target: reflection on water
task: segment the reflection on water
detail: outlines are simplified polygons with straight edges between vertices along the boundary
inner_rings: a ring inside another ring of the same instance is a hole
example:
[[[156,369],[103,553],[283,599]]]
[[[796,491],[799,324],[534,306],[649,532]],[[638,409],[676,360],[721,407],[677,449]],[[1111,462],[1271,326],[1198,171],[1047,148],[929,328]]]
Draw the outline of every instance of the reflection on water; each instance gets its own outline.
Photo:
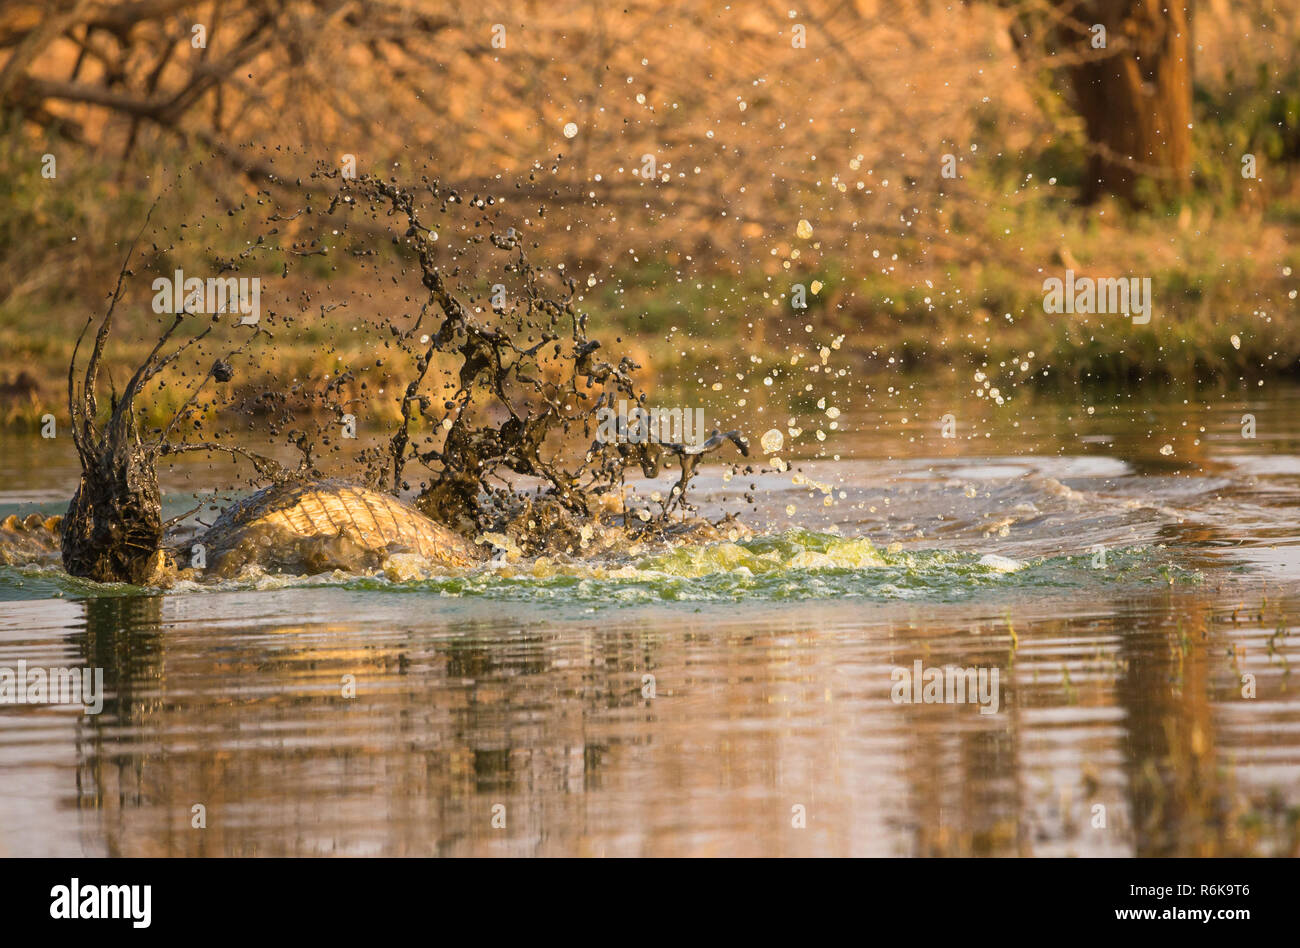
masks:
[[[722,558],[714,570],[654,559],[629,577],[500,575],[403,587],[354,578],[138,595],[99,595],[40,571],[0,570],[0,664],[103,667],[108,698],[100,716],[41,706],[0,706],[0,846],[6,854],[217,855],[377,854],[1300,855],[1300,701],[1291,667],[1299,658],[1300,403],[1292,392],[1255,406],[1261,439],[1243,443],[1226,435],[1233,411],[1170,403],[1100,418],[1047,402],[954,447],[900,421],[908,405],[860,419],[829,456],[802,466],[832,493],[765,474],[750,514],[771,537],[791,526],[871,539],[882,563],[795,566]],[[983,715],[974,704],[895,703],[891,670],[924,666],[998,669],[999,712]],[[58,464],[16,461],[41,446],[7,452],[2,515],[71,491]],[[713,478],[708,494],[722,508],[749,487]],[[1185,419],[1207,431],[1160,454]],[[1024,565],[1005,572],[977,566],[990,553]],[[1107,549],[1107,568],[1092,566],[1093,547]]]

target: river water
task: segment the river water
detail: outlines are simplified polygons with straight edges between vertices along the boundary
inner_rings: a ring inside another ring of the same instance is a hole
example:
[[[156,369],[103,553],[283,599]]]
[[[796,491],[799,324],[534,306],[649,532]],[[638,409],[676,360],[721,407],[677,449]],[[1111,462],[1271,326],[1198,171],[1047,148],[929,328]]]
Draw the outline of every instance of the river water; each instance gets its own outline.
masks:
[[[1018,396],[1003,407],[901,381],[829,422],[810,405],[796,414],[805,432],[783,457],[792,470],[726,479],[715,465],[697,483],[704,512],[739,511],[756,539],[584,564],[526,563],[404,583],[377,576],[280,577],[155,592],[74,582],[50,567],[0,567],[0,665],[103,668],[106,696],[101,714],[39,704],[0,705],[0,853],[11,855],[1169,855],[1300,854],[1300,633],[1300,390],[1276,384],[1213,396],[1169,390],[1114,396]],[[68,440],[4,435],[0,461],[0,513],[61,512],[77,481]],[[917,670],[969,669],[997,682],[985,701],[909,702],[897,679]],[[736,411],[751,438],[797,413],[760,398]],[[186,509],[195,469],[163,474],[169,511]],[[953,405],[954,438],[942,438],[936,405]]]

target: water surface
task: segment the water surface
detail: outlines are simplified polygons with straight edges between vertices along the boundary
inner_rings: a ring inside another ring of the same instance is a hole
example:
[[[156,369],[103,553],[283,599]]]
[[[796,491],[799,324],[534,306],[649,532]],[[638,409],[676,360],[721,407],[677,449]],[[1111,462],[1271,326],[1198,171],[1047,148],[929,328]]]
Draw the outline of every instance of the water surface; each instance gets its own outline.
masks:
[[[102,667],[109,696],[100,715],[46,706],[0,706],[0,851],[12,855],[955,855],[1129,855],[1300,854],[1300,697],[1294,676],[1300,589],[1300,391],[1274,386],[1232,394],[1016,398],[1004,407],[912,385],[846,408],[835,429],[805,406],[798,426],[827,431],[825,443],[804,435],[781,456],[792,470],[731,477],[712,467],[697,485],[706,512],[737,511],[758,533],[752,540],[580,564],[530,563],[403,583],[376,576],[273,577],[160,592],[73,582],[51,568],[0,569],[0,664]],[[61,511],[76,484],[75,459],[67,443],[6,435],[0,457],[0,514]],[[998,670],[998,705],[896,703],[892,670],[922,666]],[[184,511],[195,488],[223,486],[205,466],[163,475],[169,511]],[[737,412],[750,436],[787,422],[789,408],[760,400]],[[955,438],[940,437],[938,405],[962,406]],[[1244,413],[1255,416],[1256,438],[1241,436]],[[205,807],[206,828],[192,827],[195,805]]]

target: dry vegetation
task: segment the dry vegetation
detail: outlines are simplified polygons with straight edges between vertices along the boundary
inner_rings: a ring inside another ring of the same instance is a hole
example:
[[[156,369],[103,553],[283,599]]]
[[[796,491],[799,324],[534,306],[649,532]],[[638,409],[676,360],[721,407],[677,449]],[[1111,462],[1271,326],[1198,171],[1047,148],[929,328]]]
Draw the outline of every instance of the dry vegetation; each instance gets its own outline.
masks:
[[[1109,199],[1081,207],[1088,158],[1095,154],[1065,75],[1088,55],[1088,3],[840,0],[761,4],[539,2],[477,5],[369,0],[17,0],[0,11],[0,101],[6,117],[0,164],[15,190],[0,219],[5,266],[0,274],[0,375],[16,417],[57,391],[60,365],[88,308],[99,307],[120,258],[120,244],[164,185],[173,185],[165,211],[177,226],[202,210],[237,204],[261,187],[290,192],[312,167],[354,155],[359,171],[410,177],[431,174],[469,194],[495,194],[540,242],[540,257],[598,282],[586,301],[602,320],[642,335],[645,347],[678,327],[655,360],[736,358],[738,325],[747,351],[775,351],[840,335],[865,358],[977,365],[1033,350],[1061,376],[1251,378],[1300,366],[1292,293],[1300,281],[1294,231],[1300,223],[1300,5],[1295,0],[1197,3],[1194,20],[1195,120],[1191,191],[1136,212]],[[1159,317],[1147,330],[1043,315],[1041,281],[1068,266],[1081,273],[1151,275]],[[825,284],[806,315],[792,317],[787,295],[793,282]],[[1242,153],[1258,154],[1259,180],[1244,180],[1238,172]],[[310,354],[278,352],[275,359],[306,368]],[[959,177],[940,177],[943,155],[955,156]],[[41,177],[45,154],[56,156],[57,178]],[[812,223],[811,239],[796,237],[798,220]],[[21,366],[39,367],[28,383],[16,377]]]

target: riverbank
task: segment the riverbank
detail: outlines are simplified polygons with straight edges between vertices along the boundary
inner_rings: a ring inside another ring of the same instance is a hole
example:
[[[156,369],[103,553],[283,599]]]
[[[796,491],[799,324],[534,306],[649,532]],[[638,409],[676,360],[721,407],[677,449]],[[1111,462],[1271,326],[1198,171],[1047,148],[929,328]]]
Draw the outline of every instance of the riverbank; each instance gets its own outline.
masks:
[[[677,281],[665,277],[671,262],[649,263],[600,281],[579,304],[590,313],[595,336],[641,364],[640,379],[648,389],[760,383],[772,366],[818,364],[823,349],[833,350],[835,366],[860,378],[885,373],[988,378],[994,385],[1023,384],[1041,388],[1178,385],[1216,389],[1258,384],[1274,378],[1300,378],[1300,330],[1296,290],[1300,285],[1300,252],[1285,246],[1262,259],[1233,261],[1239,272],[1229,280],[1170,269],[1151,277],[1151,320],[1143,325],[1122,314],[1050,314],[1043,311],[1042,279],[1065,272],[1063,264],[1015,279],[1004,267],[991,266],[954,270],[941,290],[853,270],[840,261],[824,261],[808,278],[807,310],[797,311],[761,269],[738,276],[713,273]],[[0,426],[11,430],[34,429],[48,413],[65,421],[67,364],[87,311],[80,302],[65,301],[0,323]],[[368,411],[383,421],[399,417],[395,400],[373,397],[400,376],[401,365],[375,366],[375,338],[349,338],[320,325],[265,339],[231,385],[232,403],[253,406],[259,393],[351,370],[344,397],[365,398]],[[159,319],[142,300],[119,309],[105,377],[124,381],[157,339]],[[160,390],[147,399],[146,422],[160,424],[180,405],[182,394]],[[1081,272],[1103,272],[1067,252],[1066,259]]]

